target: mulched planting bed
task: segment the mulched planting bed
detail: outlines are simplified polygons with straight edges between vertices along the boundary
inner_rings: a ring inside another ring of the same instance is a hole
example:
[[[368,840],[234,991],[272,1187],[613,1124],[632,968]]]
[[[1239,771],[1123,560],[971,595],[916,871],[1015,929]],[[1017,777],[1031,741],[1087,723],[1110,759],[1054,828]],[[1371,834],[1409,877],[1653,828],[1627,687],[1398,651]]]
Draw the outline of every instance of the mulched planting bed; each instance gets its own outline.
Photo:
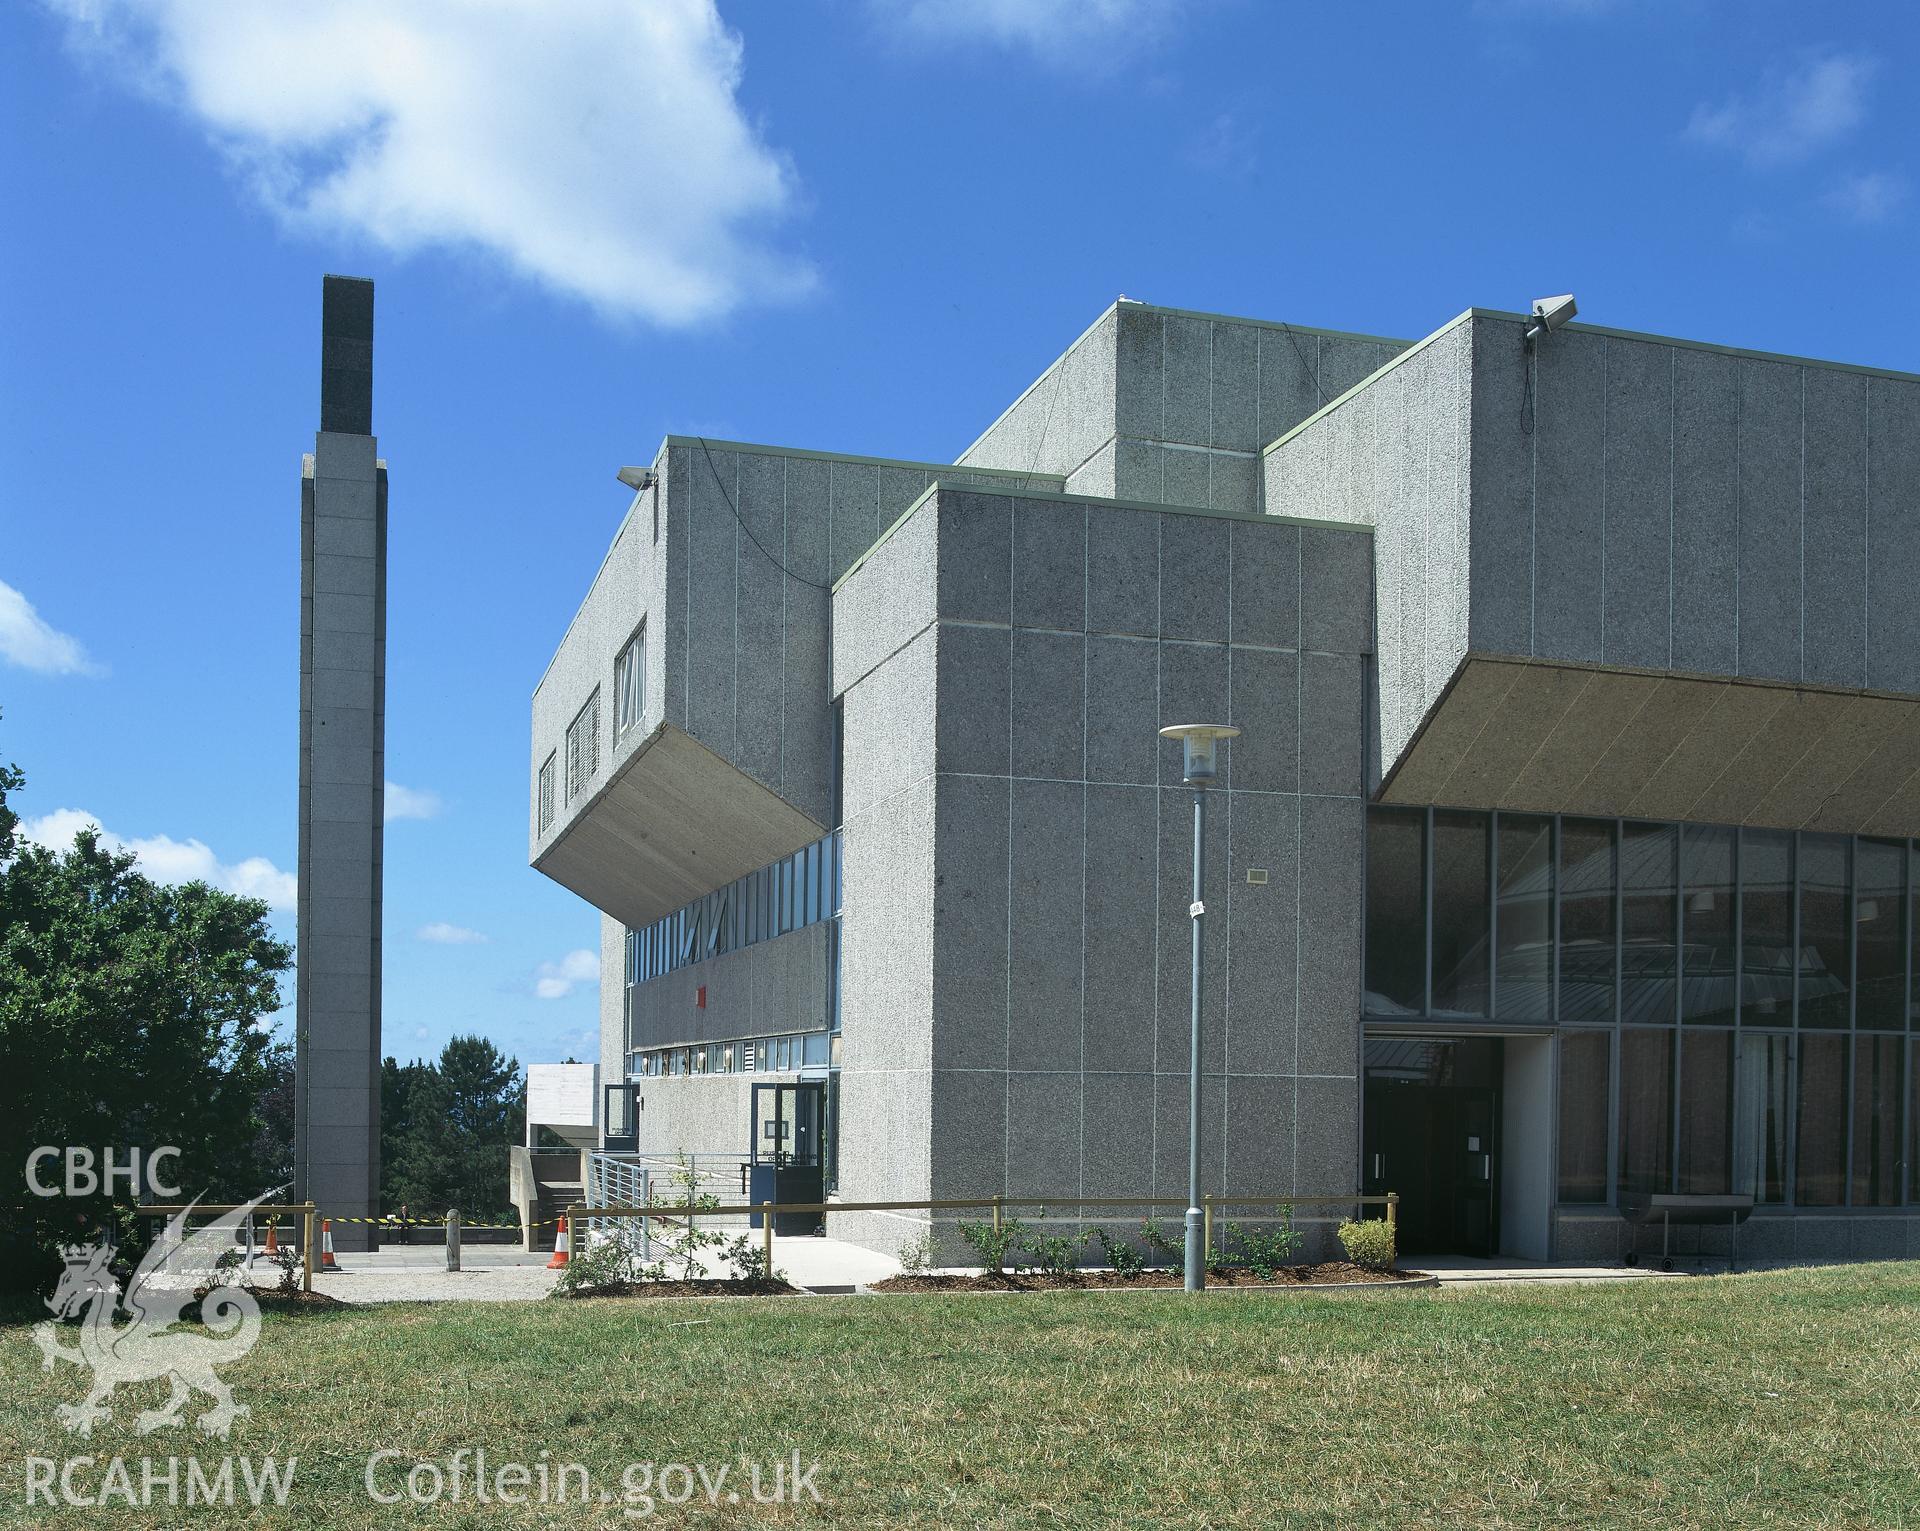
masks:
[[[1034,1291],[1182,1288],[1183,1272],[1172,1269],[1153,1269],[1140,1272],[1080,1271],[1055,1275],[1040,1273],[982,1273],[974,1275],[900,1275],[872,1283],[869,1289],[878,1292]],[[1286,1267],[1264,1277],[1244,1268],[1209,1269],[1206,1280],[1208,1287],[1372,1284],[1426,1279],[1425,1273],[1405,1270],[1382,1272],[1340,1261]]]
[[[570,1298],[627,1297],[679,1297],[801,1295],[801,1289],[781,1280],[761,1280],[751,1281],[723,1278],[615,1283],[572,1291],[556,1291],[553,1295]]]
[[[289,1294],[276,1287],[251,1287],[231,1289],[249,1291],[262,1312],[288,1314],[313,1312],[349,1306],[333,1295],[319,1291],[295,1291]],[[208,1295],[209,1288],[202,1287],[195,1290],[194,1298],[197,1303]]]

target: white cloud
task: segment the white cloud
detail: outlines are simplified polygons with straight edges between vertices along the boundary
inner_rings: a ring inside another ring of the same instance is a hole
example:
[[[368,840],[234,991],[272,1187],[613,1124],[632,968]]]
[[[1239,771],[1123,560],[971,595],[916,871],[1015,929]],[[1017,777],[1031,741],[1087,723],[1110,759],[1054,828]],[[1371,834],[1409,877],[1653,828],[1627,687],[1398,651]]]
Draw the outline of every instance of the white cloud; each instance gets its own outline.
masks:
[[[446,922],[434,922],[421,927],[416,933],[416,938],[421,941],[436,944],[458,945],[484,943],[490,939],[485,934]]]
[[[1903,206],[1911,189],[1905,177],[1889,172],[1862,172],[1844,176],[1822,199],[1825,205],[1859,224],[1883,224]]]
[[[227,892],[263,899],[275,910],[291,909],[297,901],[297,877],[279,869],[265,857],[250,857],[234,863],[221,862],[209,846],[196,838],[181,842],[164,835],[127,839],[100,827],[100,842],[109,848],[134,852],[140,872],[156,881],[176,884],[199,880]],[[69,848],[78,830],[89,825],[101,826],[98,817],[79,809],[60,808],[42,816],[23,819],[20,829],[25,839],[58,851]]]
[[[113,74],[186,113],[227,157],[256,198],[287,226],[333,240],[348,233],[401,253],[436,247],[484,251],[518,274],[612,314],[677,326],[717,317],[748,301],[791,299],[812,287],[811,266],[768,240],[769,226],[794,212],[799,195],[789,162],[766,143],[738,100],[744,48],[709,0],[571,0],[561,9],[533,0],[466,0],[460,4],[395,5],[389,0],[306,0],[295,6],[244,0],[42,0],[68,20],[71,39]]]
[[[599,955],[592,950],[578,949],[569,953],[558,962],[542,962],[536,974],[535,993],[540,999],[558,999],[568,997],[576,987],[589,984],[597,986],[599,978]]]
[[[1879,65],[1864,54],[1828,53],[1809,60],[1796,69],[1770,71],[1753,92],[1731,96],[1716,107],[1703,102],[1695,108],[1685,132],[1695,142],[1735,151],[1755,168],[1769,168],[1799,162],[1846,137],[1865,119],[1867,91]]]
[[[0,581],[0,658],[20,667],[45,674],[100,674],[100,667],[91,660],[78,640],[48,625],[20,590]]]
[[[1175,0],[869,0],[873,11],[895,30],[915,40],[933,43],[972,41],[1030,53],[1049,62],[1085,64],[1113,60],[1159,39],[1186,9]]]
[[[430,790],[410,788],[388,780],[384,785],[384,820],[389,823],[401,820],[425,820],[437,817],[443,806],[440,797]]]

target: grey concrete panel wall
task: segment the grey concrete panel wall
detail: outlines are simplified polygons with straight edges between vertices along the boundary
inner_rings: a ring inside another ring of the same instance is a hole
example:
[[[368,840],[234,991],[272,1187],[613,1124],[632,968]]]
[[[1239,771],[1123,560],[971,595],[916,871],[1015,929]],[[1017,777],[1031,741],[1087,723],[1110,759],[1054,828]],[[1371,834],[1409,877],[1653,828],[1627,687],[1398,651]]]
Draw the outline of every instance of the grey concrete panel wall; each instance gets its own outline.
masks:
[[[1123,302],[1101,317],[959,461],[1067,474],[1070,492],[1252,513],[1261,507],[1260,448],[1401,351],[1399,342]]]
[[[1868,488],[1866,649],[1869,687],[1920,693],[1920,624],[1910,617],[1915,590],[1920,590],[1920,384],[1873,377],[1867,381]]]
[[[1738,665],[1739,513],[1739,367],[1733,358],[1706,351],[1673,349],[1672,608],[1671,669],[1701,673],[1733,673]]]
[[[832,693],[843,694],[932,623],[935,615],[934,561],[937,553],[935,514],[924,505],[872,550],[855,575],[844,582],[832,597]]]
[[[1676,357],[1671,348],[1606,337],[1601,365],[1604,433],[1602,581],[1602,646],[1606,661],[1647,668],[1665,668],[1670,661],[1674,598],[1669,570],[1673,551],[1673,485]]]
[[[1361,682],[1369,634],[1367,534],[1032,497],[940,492],[933,507],[940,521],[930,1040],[933,1194],[1174,1192],[1184,1185],[1192,795],[1178,784],[1178,749],[1154,738],[1162,723],[1223,715],[1247,730],[1209,799],[1203,1141],[1212,1185],[1286,1191],[1298,1158],[1324,1179],[1322,1144],[1294,1145],[1297,1074],[1308,1064],[1346,1089],[1333,1136],[1349,1138],[1355,1118]],[[1085,599],[1077,603],[1048,579],[1026,594],[1003,566],[1016,545],[1064,567],[1084,547]],[[1326,650],[1300,653],[1302,536],[1315,539],[1312,626]],[[1136,591],[1126,613],[1100,598],[1104,569]],[[1313,943],[1311,1015],[1302,1010],[1302,943]],[[1315,899],[1350,903],[1302,914],[1304,876]],[[1145,606],[1149,633],[1103,631],[1106,615],[1136,629]],[[1341,863],[1307,872],[1310,856]]]
[[[1110,309],[1078,340],[957,460],[961,465],[1071,475],[1088,462],[1114,435],[1117,311]]]
[[[654,1078],[638,1081],[636,1120],[640,1152],[668,1158],[682,1153],[740,1155],[747,1153],[750,1136],[751,1086],[760,1075],[734,1074]],[[657,1167],[657,1199],[667,1199],[672,1167],[671,1163]]]
[[[1479,614],[1467,602],[1473,562],[1504,559],[1512,538],[1481,537],[1468,518],[1474,334],[1460,323],[1286,440],[1265,456],[1266,507],[1269,514],[1314,515],[1375,527],[1371,573],[1339,558],[1340,533],[1314,533],[1335,548],[1326,568],[1313,559],[1313,583],[1300,588],[1316,592],[1312,630],[1302,635],[1310,648],[1322,637],[1353,647],[1354,626],[1370,623],[1378,649],[1378,754],[1369,764],[1375,778],[1398,757],[1467,651],[1469,622]]]
[[[1866,376],[1809,367],[1804,370],[1804,568],[1801,600],[1803,655],[1800,679],[1814,683],[1858,687],[1866,685],[1865,637],[1868,433]]]

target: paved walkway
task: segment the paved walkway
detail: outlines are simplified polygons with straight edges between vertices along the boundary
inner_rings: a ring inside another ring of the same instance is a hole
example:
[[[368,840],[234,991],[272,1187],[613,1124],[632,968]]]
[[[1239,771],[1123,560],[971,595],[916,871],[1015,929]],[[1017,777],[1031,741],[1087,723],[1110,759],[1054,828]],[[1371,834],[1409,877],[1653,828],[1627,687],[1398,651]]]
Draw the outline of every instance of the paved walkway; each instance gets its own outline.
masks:
[[[524,1253],[512,1246],[465,1245],[459,1273],[446,1271],[443,1246],[390,1246],[377,1251],[338,1253],[339,1274],[315,1273],[315,1288],[351,1304],[411,1301],[523,1301],[544,1297],[552,1288],[559,1272],[547,1269],[548,1252]],[[856,1284],[870,1283],[899,1272],[897,1261],[846,1242],[820,1237],[775,1237],[773,1262],[794,1284],[812,1289],[851,1291]]]
[[[1686,1272],[1665,1272],[1621,1265],[1598,1266],[1539,1262],[1511,1258],[1485,1259],[1417,1255],[1402,1257],[1401,1265],[1436,1275],[1443,1286],[1467,1286],[1501,1284],[1586,1283],[1671,1279]]]
[[[468,1245],[463,1251],[461,1272],[446,1271],[444,1250],[437,1247],[388,1247],[375,1252],[339,1254],[339,1274],[316,1273],[315,1287],[351,1304],[414,1301],[525,1301],[543,1297],[552,1289],[558,1273],[547,1268],[547,1253],[526,1254],[511,1246]],[[1511,1259],[1413,1256],[1402,1264],[1435,1274],[1443,1286],[1474,1287],[1512,1284],[1591,1283],[1671,1279],[1680,1274],[1614,1265],[1555,1264]],[[848,1291],[898,1273],[897,1261],[840,1240],[808,1236],[775,1238],[774,1262],[795,1285],[819,1291]],[[1718,1269],[1711,1261],[1702,1269]]]

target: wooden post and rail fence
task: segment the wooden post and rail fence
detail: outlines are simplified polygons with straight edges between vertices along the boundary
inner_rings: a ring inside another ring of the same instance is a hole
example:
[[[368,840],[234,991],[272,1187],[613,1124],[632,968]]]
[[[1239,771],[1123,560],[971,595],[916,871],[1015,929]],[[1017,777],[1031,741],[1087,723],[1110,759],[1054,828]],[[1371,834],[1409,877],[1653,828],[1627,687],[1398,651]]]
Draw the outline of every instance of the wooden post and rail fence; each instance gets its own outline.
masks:
[[[780,1215],[904,1211],[990,1211],[994,1230],[1002,1230],[1007,1208],[1057,1206],[1142,1209],[1185,1206],[1185,1197],[1044,1196],[998,1197],[894,1201],[830,1201],[799,1203],[749,1202],[702,1205],[689,1201],[610,1206],[570,1205],[566,1215],[570,1231],[594,1220],[637,1219],[694,1225],[698,1217],[760,1216],[762,1248],[766,1271],[772,1273],[775,1218]],[[1347,1207],[1385,1206],[1385,1219],[1397,1242],[1398,1192],[1369,1195],[1203,1195],[1204,1247],[1212,1252],[1214,1215],[1216,1208],[1332,1206]],[[1108,1221],[1096,1215],[1078,1221]]]
[[[747,1202],[706,1205],[686,1201],[604,1206],[571,1205],[566,1215],[570,1230],[592,1221],[636,1218],[694,1225],[698,1217],[757,1216],[761,1218],[762,1250],[767,1272],[772,1272],[775,1219],[781,1215],[868,1212],[989,1212],[996,1233],[1003,1228],[1008,1208],[1047,1207],[1150,1209],[1181,1206],[1184,1197],[1024,1196],[896,1201]],[[1203,1196],[1204,1248],[1212,1252],[1215,1209],[1253,1207],[1296,1208],[1310,1206],[1385,1207],[1385,1220],[1397,1237],[1398,1192],[1370,1195],[1208,1195]],[[254,1207],[247,1222],[247,1242],[251,1258],[255,1219],[301,1218],[302,1290],[311,1293],[318,1209],[312,1202]],[[171,1216],[187,1212],[195,1217],[215,1217],[244,1210],[244,1204],[144,1204],[134,1209],[142,1216]],[[448,1270],[459,1270],[460,1224],[457,1212],[448,1212],[446,1220]],[[1106,1221],[1097,1215],[1079,1221]]]
[[[318,1217],[316,1204],[310,1201],[296,1204],[254,1206],[246,1223],[249,1259],[254,1252],[252,1230],[256,1220],[266,1220],[271,1228],[282,1217],[292,1216],[302,1219],[301,1250],[303,1291],[312,1292],[315,1242],[314,1233]],[[247,1210],[245,1204],[198,1204],[141,1204],[131,1209],[139,1216],[168,1217],[186,1212],[194,1217],[214,1217]]]

